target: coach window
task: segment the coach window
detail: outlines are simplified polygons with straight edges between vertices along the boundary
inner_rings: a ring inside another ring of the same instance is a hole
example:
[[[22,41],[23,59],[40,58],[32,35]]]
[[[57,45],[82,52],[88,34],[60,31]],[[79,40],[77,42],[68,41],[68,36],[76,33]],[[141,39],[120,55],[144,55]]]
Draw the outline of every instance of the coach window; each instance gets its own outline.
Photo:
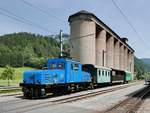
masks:
[[[103,69],[102,74],[104,77],[104,71]]]
[[[99,77],[101,74],[101,70],[99,70]]]
[[[105,76],[107,76],[107,71],[105,71]]]
[[[116,75],[115,71],[112,71],[112,75]]]

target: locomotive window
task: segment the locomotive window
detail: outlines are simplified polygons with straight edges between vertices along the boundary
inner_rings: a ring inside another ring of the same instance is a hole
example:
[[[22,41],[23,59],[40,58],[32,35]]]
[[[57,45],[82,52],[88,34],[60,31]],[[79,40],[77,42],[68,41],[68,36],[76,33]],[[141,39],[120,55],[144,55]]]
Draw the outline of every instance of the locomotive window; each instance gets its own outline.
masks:
[[[74,64],[74,70],[78,70],[78,64]]]
[[[58,69],[64,69],[64,63],[58,63]]]
[[[50,69],[56,69],[57,68],[57,64],[56,63],[52,63],[51,65],[50,63]]]
[[[78,70],[78,64],[71,64],[71,69],[74,70]]]
[[[108,75],[109,77],[110,73],[108,70]]]
[[[107,76],[107,71],[105,71],[105,76]]]
[[[65,65],[64,63],[54,63],[50,64],[50,69],[64,69]]]

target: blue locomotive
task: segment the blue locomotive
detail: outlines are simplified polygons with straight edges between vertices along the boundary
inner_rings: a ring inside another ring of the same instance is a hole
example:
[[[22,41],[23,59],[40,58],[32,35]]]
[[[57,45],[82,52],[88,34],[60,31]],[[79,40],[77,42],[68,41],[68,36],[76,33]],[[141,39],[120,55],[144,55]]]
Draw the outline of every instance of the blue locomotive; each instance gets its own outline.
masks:
[[[25,71],[23,75],[23,83],[20,83],[21,88],[22,86],[23,93],[25,97],[36,98],[46,97],[45,96],[50,93],[57,94],[64,92],[64,93],[69,92],[75,90],[73,91],[97,87],[102,85],[100,84],[104,84],[123,83],[127,83],[127,82],[132,80],[132,76],[130,72],[119,70],[103,67],[90,64],[86,64],[82,65],[80,62],[68,59],[61,58],[57,58],[53,59],[49,59],[47,65],[47,69],[43,70],[39,70]]]
[[[23,93],[25,97],[34,97],[38,98],[46,96],[46,94],[50,93],[54,93],[65,92],[73,90],[78,90],[81,88],[85,88],[89,86],[90,86],[91,81],[91,77],[90,73],[88,73],[82,70],[82,64],[79,62],[72,60],[61,58],[57,58],[53,59],[49,59],[47,65],[47,69],[45,70],[39,70],[25,71],[23,75],[23,83],[20,83],[21,88],[22,86]]]

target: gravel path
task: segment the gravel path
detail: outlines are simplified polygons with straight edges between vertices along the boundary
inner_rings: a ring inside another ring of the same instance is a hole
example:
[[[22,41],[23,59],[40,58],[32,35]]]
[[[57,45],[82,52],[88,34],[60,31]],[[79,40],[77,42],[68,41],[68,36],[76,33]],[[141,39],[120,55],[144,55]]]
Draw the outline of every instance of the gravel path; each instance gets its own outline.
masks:
[[[138,110],[137,113],[150,113],[150,96],[146,98],[146,99],[142,104]]]
[[[109,108],[120,101],[128,97],[129,94],[142,88],[146,86],[142,84],[144,83],[140,83],[138,84],[137,84],[128,88],[123,89],[109,93],[104,94],[87,99],[69,103],[54,105],[51,106],[49,103],[48,106],[41,107],[43,106],[41,105],[35,109],[36,108],[29,110],[23,112],[30,113],[34,113],[38,112],[45,113],[51,112],[50,113],[87,113],[98,113]],[[23,99],[19,96],[15,96],[1,97],[0,95],[0,113],[21,113],[23,113],[17,110],[10,111],[12,110],[10,109],[20,108],[27,105],[31,106],[35,104],[36,103],[45,102],[43,103],[48,103],[48,101],[53,101],[51,100],[59,99],[73,95],[77,95],[79,93],[74,93],[76,94],[73,94],[57,97],[45,99],[37,100],[31,100]],[[116,86],[112,86],[110,87],[109,87],[97,89],[96,90],[100,90],[108,89],[112,87],[118,87]],[[95,91],[95,90],[91,90],[87,91],[79,92],[80,94]]]
[[[104,111],[109,108],[113,106],[123,100],[129,97],[131,93],[132,96],[132,93],[144,87],[146,87],[142,84],[138,85],[132,86],[128,88],[127,88],[112,92],[98,96],[88,99],[76,102],[74,102],[70,104],[67,105],[79,107],[86,109],[88,109],[92,110],[90,109],[97,111]]]

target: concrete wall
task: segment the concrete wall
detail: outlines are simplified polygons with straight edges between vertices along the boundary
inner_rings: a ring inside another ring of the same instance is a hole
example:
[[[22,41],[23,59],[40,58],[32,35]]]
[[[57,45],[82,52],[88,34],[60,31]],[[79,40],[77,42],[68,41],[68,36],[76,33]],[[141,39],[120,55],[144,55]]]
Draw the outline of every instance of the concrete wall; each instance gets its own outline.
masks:
[[[70,41],[71,47],[71,52],[70,52],[72,59],[79,61],[84,64],[95,64],[95,30],[96,32],[95,22],[87,20],[81,19],[76,19],[70,23],[70,31],[71,35],[70,39],[71,43]]]
[[[111,36],[107,38],[106,47],[106,66],[109,68],[113,68],[114,66],[114,38],[115,37]]]
[[[128,62],[127,71],[130,71],[131,73],[131,53],[132,52],[128,51],[128,55],[127,62]]]
[[[131,57],[131,72],[133,76],[133,79],[135,77],[134,72],[134,54],[132,52]]]
[[[131,47],[127,45],[127,41],[124,37],[124,39],[122,39],[107,26],[96,18],[98,17],[92,15],[95,15],[86,11],[81,11],[69,17],[70,27],[70,34],[71,56],[74,60],[77,60],[84,64],[92,64],[106,67],[111,68],[122,70],[127,70],[132,72],[133,75],[134,73],[134,51]]]
[[[106,32],[107,31],[103,30],[99,32],[97,37],[96,38],[96,65],[102,66],[106,66]]]
[[[128,52],[128,50],[125,46],[124,53],[124,70],[127,70],[128,62],[127,56]]]
[[[124,45],[121,44],[120,47],[120,55],[119,62],[120,60],[119,64],[119,68],[122,70],[124,70],[124,61],[125,63],[124,58],[124,52],[125,54],[124,49]]]
[[[119,41],[115,41],[114,48],[114,67],[115,69],[119,69],[119,63],[120,59],[119,61],[120,53],[120,42]]]

